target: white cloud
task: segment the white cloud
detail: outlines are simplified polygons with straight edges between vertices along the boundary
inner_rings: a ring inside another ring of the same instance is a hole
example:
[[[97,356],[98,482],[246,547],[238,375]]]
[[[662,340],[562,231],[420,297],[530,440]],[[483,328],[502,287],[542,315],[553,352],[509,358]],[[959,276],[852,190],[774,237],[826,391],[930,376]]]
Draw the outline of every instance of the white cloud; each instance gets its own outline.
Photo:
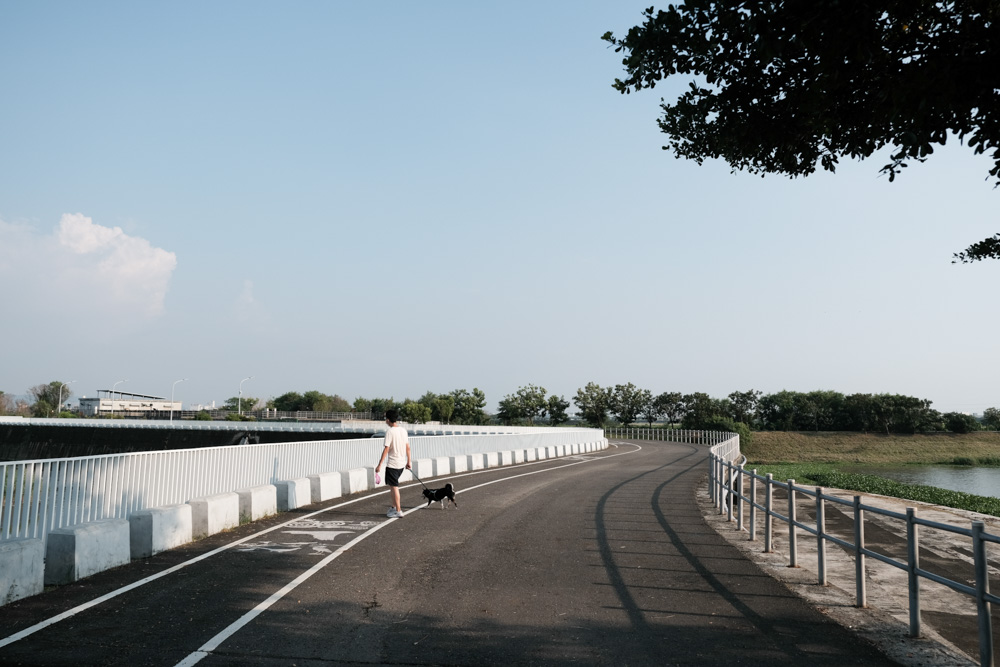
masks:
[[[105,318],[111,317],[119,323],[148,319],[162,314],[170,280],[177,263],[175,254],[152,245],[148,240],[126,234],[121,228],[101,226],[85,215],[77,213],[63,215],[52,235],[39,234],[32,226],[0,222],[0,279],[17,285],[22,299],[29,307],[41,310],[44,305],[58,301],[64,309],[80,303],[81,308]]]

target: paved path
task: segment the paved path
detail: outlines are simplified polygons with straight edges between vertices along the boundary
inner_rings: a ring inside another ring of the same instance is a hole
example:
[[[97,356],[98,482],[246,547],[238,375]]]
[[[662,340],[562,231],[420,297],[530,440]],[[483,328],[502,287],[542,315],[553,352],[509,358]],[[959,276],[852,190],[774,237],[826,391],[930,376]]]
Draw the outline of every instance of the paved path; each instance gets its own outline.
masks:
[[[693,495],[705,471],[703,449],[674,443],[619,444],[602,453],[454,476],[460,510],[412,509],[400,520],[386,520],[386,491],[277,516],[0,608],[0,663],[32,665],[335,665],[358,664],[459,665],[511,664],[704,665],[800,665],[893,664],[863,640],[830,621],[763,572],[706,524]],[[420,485],[404,488],[404,507],[419,508]],[[111,597],[44,627],[38,625],[107,595]]]

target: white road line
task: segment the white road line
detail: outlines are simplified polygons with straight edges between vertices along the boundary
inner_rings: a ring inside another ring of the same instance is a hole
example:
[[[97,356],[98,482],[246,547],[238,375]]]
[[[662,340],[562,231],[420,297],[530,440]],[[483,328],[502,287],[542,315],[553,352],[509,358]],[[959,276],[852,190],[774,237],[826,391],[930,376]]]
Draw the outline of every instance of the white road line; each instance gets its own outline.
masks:
[[[0,639],[0,648],[2,648],[114,598],[201,561],[266,534],[286,527],[292,523],[341,508],[370,498],[374,496],[389,493],[387,489],[377,493],[364,495],[354,499],[304,515],[297,516],[286,522],[258,532],[217,548],[155,574],[122,587],[36,624],[4,638]],[[454,476],[445,477],[435,479],[452,479],[490,472],[497,472],[496,467]],[[536,465],[549,462],[554,459],[546,459],[538,461],[530,462],[529,465]],[[611,456],[595,457],[591,460],[600,460]],[[404,489],[417,484],[410,484]]]
[[[221,645],[226,640],[272,605],[349,549],[383,527],[398,519],[390,519],[361,534],[322,560],[234,622],[176,665],[176,667],[189,667],[198,663]],[[636,450],[598,458],[592,458],[563,465],[511,476],[487,482],[456,492],[460,493],[470,491],[501,482],[583,464],[595,461],[633,453],[642,449],[640,445],[633,445]],[[419,505],[404,513],[404,516],[413,512],[424,509],[425,505]]]

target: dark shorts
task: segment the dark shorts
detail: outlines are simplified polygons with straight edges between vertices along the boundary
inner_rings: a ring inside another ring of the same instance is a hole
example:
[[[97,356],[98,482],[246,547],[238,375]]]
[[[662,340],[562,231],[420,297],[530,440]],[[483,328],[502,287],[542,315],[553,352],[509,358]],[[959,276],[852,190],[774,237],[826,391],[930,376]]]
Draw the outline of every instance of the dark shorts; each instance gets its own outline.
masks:
[[[394,487],[399,487],[399,478],[405,468],[392,468],[386,467],[386,485]]]

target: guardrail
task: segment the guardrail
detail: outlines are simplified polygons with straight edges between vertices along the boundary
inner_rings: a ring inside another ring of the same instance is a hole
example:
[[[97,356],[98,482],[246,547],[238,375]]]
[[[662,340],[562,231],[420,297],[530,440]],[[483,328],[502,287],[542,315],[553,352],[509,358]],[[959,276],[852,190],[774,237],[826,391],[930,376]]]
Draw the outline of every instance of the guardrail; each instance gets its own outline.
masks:
[[[772,553],[773,519],[786,522],[789,527],[789,567],[798,566],[796,528],[816,537],[818,585],[827,585],[826,543],[833,543],[854,554],[856,607],[868,607],[865,562],[868,557],[907,572],[909,605],[909,635],[918,638],[921,633],[920,579],[927,579],[974,598],[977,608],[981,666],[990,667],[994,664],[991,604],[1000,603],[1000,598],[990,593],[987,543],[1000,544],[1000,536],[985,532],[985,522],[971,520],[971,527],[966,529],[920,518],[916,508],[907,508],[905,514],[865,504],[861,495],[855,495],[852,502],[823,492],[823,487],[808,488],[796,485],[794,478],[783,482],[774,481],[771,474],[763,475],[745,469],[745,463],[733,464],[736,457],[713,451],[710,455],[710,495],[720,514],[725,512],[731,522],[736,515],[737,530],[743,530],[744,504],[749,506],[749,540],[756,540],[757,513],[764,512],[764,552]],[[920,526],[970,538],[975,578],[973,585],[952,580],[920,568]],[[866,512],[905,522],[907,558],[904,562],[865,547],[865,518]],[[853,519],[853,533],[847,540],[827,532],[825,519],[827,502],[850,508]],[[813,499],[815,526],[804,523],[797,518],[797,501],[800,496]],[[775,488],[784,491],[787,514],[777,512],[774,496]],[[749,496],[744,493],[745,478],[750,480]],[[763,490],[764,504],[757,502]]]
[[[41,538],[45,543],[49,531],[76,524],[112,518],[125,518],[142,509],[185,503],[191,499],[316,474],[374,466],[382,450],[383,438],[354,439],[229,446],[0,463],[0,541],[21,538]],[[604,442],[603,433],[598,429],[538,428],[498,434],[410,436],[414,459]]]
[[[669,428],[647,428],[615,427],[604,429],[605,436],[611,438],[673,442],[692,444],[705,444],[713,446],[732,438],[736,434],[725,432],[688,430]]]

